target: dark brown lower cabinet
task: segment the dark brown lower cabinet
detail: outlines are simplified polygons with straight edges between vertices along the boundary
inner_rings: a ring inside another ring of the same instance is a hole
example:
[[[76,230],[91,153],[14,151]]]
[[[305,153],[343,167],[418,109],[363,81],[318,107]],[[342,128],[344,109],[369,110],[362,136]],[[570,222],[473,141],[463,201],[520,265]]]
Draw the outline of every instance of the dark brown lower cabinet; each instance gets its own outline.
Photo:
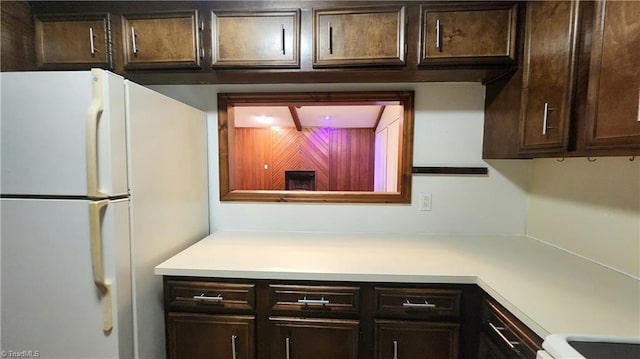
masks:
[[[296,359],[324,359],[329,358],[358,359],[359,337],[359,321],[354,320],[309,318],[270,318],[271,358]]]
[[[167,317],[168,323],[169,359],[197,359],[201,358],[214,359],[254,359],[254,347],[254,316],[213,315],[196,313],[169,313]]]
[[[176,277],[168,277],[164,278],[164,288],[167,352],[168,359],[472,359],[533,359],[542,342],[540,338],[490,297],[484,297],[480,288],[472,284],[446,284],[343,282]]]
[[[382,359],[418,358],[441,359],[453,359],[458,358],[459,332],[460,325],[456,323],[426,322],[417,322],[390,320],[375,320],[375,359]]]
[[[512,314],[491,298],[486,298],[483,302],[483,327],[479,349],[479,359],[535,359],[537,352],[541,347],[542,343],[542,339]]]

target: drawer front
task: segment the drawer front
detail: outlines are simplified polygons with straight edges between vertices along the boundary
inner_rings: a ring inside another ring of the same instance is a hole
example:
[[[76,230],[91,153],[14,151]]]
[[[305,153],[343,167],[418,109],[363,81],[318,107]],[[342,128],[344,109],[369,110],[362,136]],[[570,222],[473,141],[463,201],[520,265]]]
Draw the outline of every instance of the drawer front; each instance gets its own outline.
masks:
[[[542,339],[540,338],[521,322],[505,309],[491,301],[485,301],[484,305],[485,317],[484,330],[495,344],[502,352],[507,353],[512,357],[527,359],[535,359],[537,351],[541,349]]]
[[[243,284],[212,282],[186,281],[167,281],[169,299],[168,300],[170,309],[183,308],[199,308],[209,311],[220,312],[249,311],[253,311],[255,307],[255,284]]]
[[[359,287],[325,286],[309,286],[287,285],[270,285],[270,297],[272,310],[276,312],[280,311],[289,312],[312,313],[336,313],[357,314],[359,310]]]
[[[383,316],[387,315],[400,318],[418,318],[439,316],[456,317],[460,315],[460,304],[461,290],[418,288],[395,288],[375,287],[376,305],[376,313]]]

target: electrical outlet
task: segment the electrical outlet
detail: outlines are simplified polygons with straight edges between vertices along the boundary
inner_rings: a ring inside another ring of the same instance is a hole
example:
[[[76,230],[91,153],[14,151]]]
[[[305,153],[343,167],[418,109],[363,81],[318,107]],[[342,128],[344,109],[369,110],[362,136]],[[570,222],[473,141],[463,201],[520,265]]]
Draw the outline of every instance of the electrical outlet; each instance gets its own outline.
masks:
[[[420,195],[420,210],[423,211],[431,211],[432,209],[432,197],[431,193],[422,192]]]

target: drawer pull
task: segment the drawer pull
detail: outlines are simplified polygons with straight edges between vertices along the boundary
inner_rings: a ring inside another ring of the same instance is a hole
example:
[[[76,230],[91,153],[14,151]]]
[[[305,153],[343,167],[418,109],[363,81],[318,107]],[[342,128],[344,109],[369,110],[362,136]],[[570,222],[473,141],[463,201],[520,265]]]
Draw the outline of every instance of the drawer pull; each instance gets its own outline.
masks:
[[[517,341],[511,341],[505,337],[503,333],[501,332],[504,330],[508,330],[508,328],[502,327],[497,327],[492,323],[490,322],[488,323],[491,328],[512,350],[515,350],[515,346],[521,344]]]
[[[427,303],[429,302],[425,300],[424,303],[412,303],[408,300],[401,305],[406,308],[435,308],[436,306],[435,304]]]
[[[328,304],[331,302],[328,300],[324,299],[324,297],[321,297],[321,299],[309,299],[308,300],[306,296],[302,299],[298,299],[297,302],[298,304],[311,305],[319,305],[323,306]]]
[[[391,359],[398,359],[398,342],[397,340],[393,340],[393,358]]]
[[[210,296],[206,296],[203,292],[201,295],[197,295],[193,296],[193,299],[202,301],[219,302],[223,301],[223,297],[222,294],[218,294],[218,295],[214,297]]]

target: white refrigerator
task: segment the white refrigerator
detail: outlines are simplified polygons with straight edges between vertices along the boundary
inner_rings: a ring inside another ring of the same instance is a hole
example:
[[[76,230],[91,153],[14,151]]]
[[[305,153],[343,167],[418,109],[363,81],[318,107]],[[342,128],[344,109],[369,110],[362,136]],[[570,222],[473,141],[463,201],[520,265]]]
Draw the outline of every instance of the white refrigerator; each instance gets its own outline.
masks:
[[[93,71],[0,73],[1,106],[0,257],[0,345],[3,357],[78,358],[163,358],[165,354],[164,315],[161,279],[152,273],[155,266],[209,233],[206,120],[205,113],[106,71]]]

